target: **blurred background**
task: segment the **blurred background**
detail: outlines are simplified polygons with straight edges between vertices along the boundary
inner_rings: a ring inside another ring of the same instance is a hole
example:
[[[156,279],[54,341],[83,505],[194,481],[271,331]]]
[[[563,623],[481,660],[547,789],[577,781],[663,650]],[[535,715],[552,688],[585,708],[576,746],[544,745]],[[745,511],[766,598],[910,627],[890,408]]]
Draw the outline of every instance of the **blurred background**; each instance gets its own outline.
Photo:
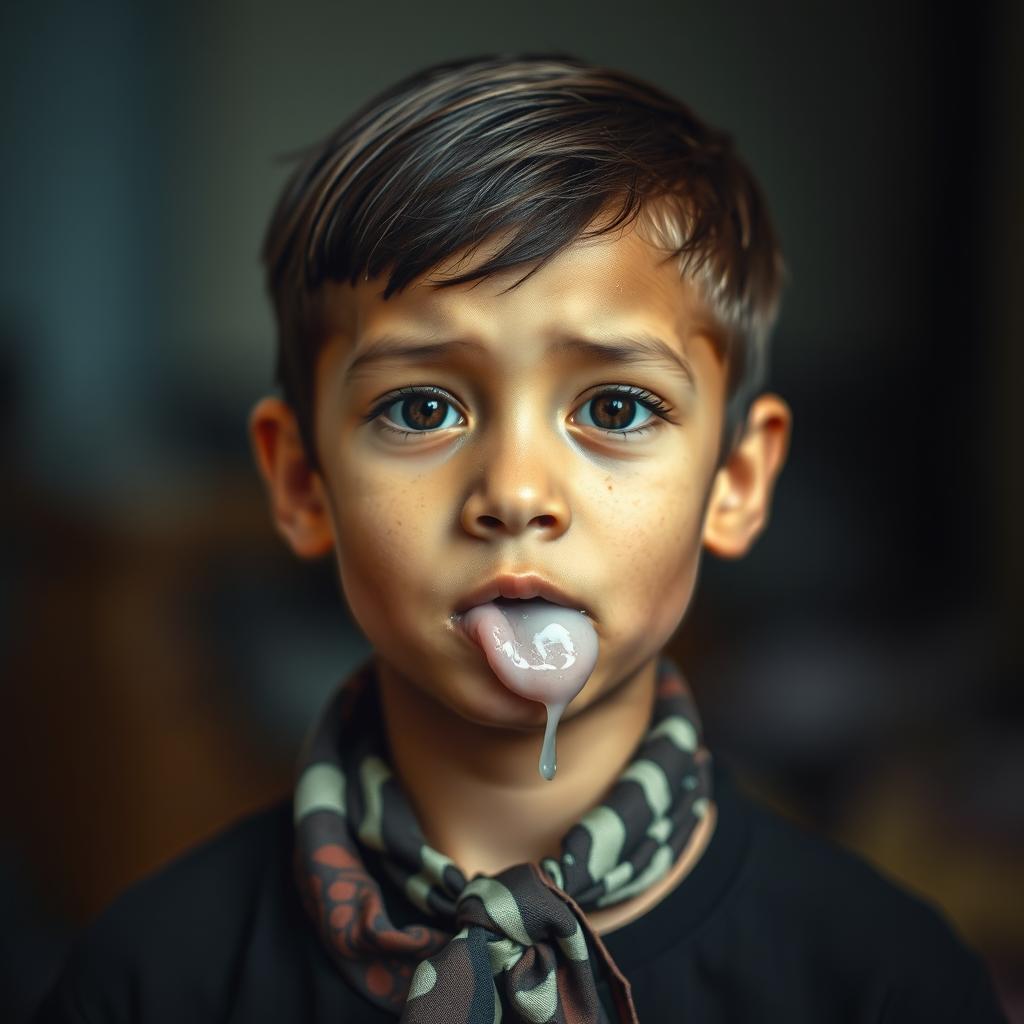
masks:
[[[1024,719],[1021,694],[1024,563],[1024,327],[1019,284],[1024,268],[1024,4],[862,0],[856,4],[652,2],[357,4],[324,2],[5,4],[0,36],[4,156],[0,171],[0,373],[3,480],[0,754],[0,1018],[22,1020],[50,982],[77,930],[129,883],[242,814],[287,794],[298,743],[327,692],[367,651],[339,598],[331,566],[296,563],[273,533],[246,442],[246,411],[272,380],[273,328],[256,252],[287,167],[281,156],[322,136],[360,103],[404,74],[435,61],[494,51],[567,51],[648,77],[733,134],[763,185],[783,237],[791,279],[775,341],[771,383],[793,406],[796,433],[768,532],[744,561],[705,562],[697,597],[672,649],[696,688],[711,746],[765,802],[857,851],[942,910],[989,964],[1011,1019],[1024,1022]]]

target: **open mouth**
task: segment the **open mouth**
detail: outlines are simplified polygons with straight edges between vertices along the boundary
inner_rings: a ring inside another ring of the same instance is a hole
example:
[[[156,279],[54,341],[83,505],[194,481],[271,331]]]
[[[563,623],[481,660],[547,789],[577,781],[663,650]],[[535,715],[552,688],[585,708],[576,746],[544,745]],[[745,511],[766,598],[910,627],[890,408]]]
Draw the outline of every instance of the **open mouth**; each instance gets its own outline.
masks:
[[[498,597],[493,599],[491,603],[503,608],[515,610],[528,603],[535,604],[545,604],[555,607],[567,607],[567,606],[541,597],[527,598],[516,598]]]
[[[501,576],[469,593],[455,606],[455,616],[461,616],[473,608],[488,604],[506,611],[513,612],[518,608],[531,607],[536,610],[545,607],[567,609],[581,613],[593,620],[590,610],[575,598],[540,576]]]

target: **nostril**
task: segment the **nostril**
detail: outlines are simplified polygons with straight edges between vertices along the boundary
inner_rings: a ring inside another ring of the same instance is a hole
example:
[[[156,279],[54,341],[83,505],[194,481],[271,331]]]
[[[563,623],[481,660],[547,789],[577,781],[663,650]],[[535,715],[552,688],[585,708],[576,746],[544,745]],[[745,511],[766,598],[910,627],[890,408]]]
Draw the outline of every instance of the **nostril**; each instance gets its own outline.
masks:
[[[488,515],[483,515],[479,517],[479,522],[483,525],[489,528],[496,528],[502,525],[501,520],[496,517]]]
[[[551,515],[545,514],[535,517],[535,521],[540,526],[545,528],[555,526],[555,517]]]

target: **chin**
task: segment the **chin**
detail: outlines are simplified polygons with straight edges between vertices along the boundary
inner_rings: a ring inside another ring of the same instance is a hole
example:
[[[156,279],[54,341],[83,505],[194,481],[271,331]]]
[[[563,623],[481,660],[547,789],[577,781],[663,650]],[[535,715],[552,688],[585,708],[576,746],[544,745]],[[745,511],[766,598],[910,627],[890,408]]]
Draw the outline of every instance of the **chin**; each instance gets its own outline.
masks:
[[[386,662],[391,676],[402,684],[408,693],[462,719],[481,726],[531,730],[539,723],[543,728],[545,713],[543,706],[524,699],[508,691],[494,675],[481,655],[471,651],[472,658],[439,656],[438,652],[422,652],[408,667],[391,657],[376,655],[378,659]]]
[[[524,732],[534,732],[545,728],[547,712],[541,703],[523,698],[506,689],[483,661],[478,665],[442,670],[438,686],[426,686],[424,692],[464,720],[482,727]]]

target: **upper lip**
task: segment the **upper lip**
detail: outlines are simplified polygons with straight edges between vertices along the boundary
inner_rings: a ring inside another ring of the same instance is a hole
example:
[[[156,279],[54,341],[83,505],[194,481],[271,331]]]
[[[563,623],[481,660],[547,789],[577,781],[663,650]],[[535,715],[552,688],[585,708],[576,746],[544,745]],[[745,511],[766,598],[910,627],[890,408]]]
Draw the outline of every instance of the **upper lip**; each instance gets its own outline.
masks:
[[[456,608],[457,613],[464,612],[475,606],[500,598],[524,599],[541,598],[553,603],[585,612],[589,617],[590,613],[583,603],[541,577],[534,574],[518,575],[505,574],[498,577],[478,587],[460,601]]]

